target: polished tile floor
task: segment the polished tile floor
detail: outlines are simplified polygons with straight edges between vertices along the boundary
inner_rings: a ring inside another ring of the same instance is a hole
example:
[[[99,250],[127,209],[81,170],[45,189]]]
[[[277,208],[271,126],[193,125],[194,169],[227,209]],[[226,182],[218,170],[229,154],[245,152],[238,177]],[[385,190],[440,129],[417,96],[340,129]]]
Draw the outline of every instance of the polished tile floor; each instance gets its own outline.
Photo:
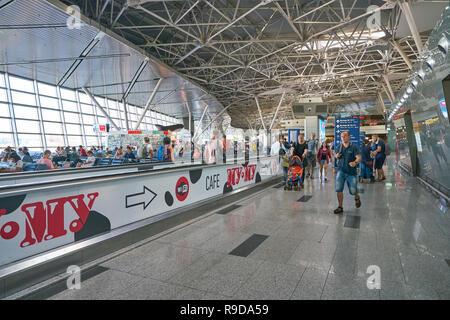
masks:
[[[450,215],[439,210],[438,201],[412,178],[405,176],[389,162],[386,167],[388,178],[384,183],[360,184],[362,207],[355,209],[353,198],[345,192],[343,216],[331,213],[337,206],[333,175],[330,169],[327,184],[316,179],[305,181],[305,191],[297,192],[271,187],[249,199],[237,203],[241,206],[226,214],[210,214],[189,225],[144,244],[101,264],[103,271],[81,283],[81,290],[64,290],[49,299],[321,299],[450,299]],[[367,282],[372,273],[367,272],[369,266],[380,267],[380,289],[368,289]],[[297,201],[304,195],[312,195],[305,203]],[[238,255],[230,254],[234,250]]]

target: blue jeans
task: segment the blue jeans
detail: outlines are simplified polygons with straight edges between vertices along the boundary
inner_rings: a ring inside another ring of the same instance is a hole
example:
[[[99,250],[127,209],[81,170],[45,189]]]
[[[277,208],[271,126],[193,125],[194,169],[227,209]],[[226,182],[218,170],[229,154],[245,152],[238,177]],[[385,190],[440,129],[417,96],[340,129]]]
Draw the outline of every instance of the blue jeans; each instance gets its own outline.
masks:
[[[287,180],[287,176],[289,168],[290,167],[283,167],[284,175],[284,181],[286,181]]]
[[[345,173],[340,170],[339,170],[336,176],[335,189],[336,192],[343,192],[345,183],[346,181],[350,194],[354,196],[357,192],[357,176],[355,175],[350,175]]]
[[[363,161],[359,164],[361,164],[361,178],[363,179],[367,179],[371,178],[372,174],[372,168],[368,166]]]

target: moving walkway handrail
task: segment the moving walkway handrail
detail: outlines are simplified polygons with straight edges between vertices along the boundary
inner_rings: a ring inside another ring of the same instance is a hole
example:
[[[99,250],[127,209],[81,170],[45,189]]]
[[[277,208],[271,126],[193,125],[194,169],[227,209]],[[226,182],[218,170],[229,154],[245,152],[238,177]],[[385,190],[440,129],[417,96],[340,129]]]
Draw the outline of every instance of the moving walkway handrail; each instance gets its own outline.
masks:
[[[143,175],[151,176],[171,172],[176,172],[188,170],[193,168],[198,169],[226,166],[234,164],[241,164],[247,162],[244,158],[236,163],[230,161],[230,162],[218,164],[198,164],[168,168],[143,170],[134,172],[122,172],[120,173],[102,176],[88,177],[77,177],[69,179],[45,182],[36,182],[6,186],[0,186],[0,197],[9,196],[28,192],[38,190],[40,191],[53,189],[58,187],[79,186],[87,182],[99,182],[114,181],[131,178]],[[264,157],[259,157],[260,162],[262,160],[278,158],[278,156],[268,156]],[[257,160],[257,158],[250,158],[249,161],[253,160]]]

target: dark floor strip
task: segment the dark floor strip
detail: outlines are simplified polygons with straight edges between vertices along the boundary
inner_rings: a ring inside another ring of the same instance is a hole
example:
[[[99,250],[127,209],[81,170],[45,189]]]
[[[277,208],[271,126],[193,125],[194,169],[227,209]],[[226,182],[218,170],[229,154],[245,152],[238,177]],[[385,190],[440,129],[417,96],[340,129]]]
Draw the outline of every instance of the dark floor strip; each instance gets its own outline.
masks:
[[[266,235],[254,234],[251,236],[240,245],[231,251],[229,254],[244,257],[246,257],[251,253],[264,241],[269,237]]]
[[[360,225],[360,216],[347,215],[346,218],[344,225],[344,227],[355,228],[355,229],[359,229]]]
[[[277,189],[285,185],[285,182],[282,182],[272,187]]]
[[[364,189],[360,189],[362,188],[358,189],[358,193],[362,193],[360,194],[364,193]]]
[[[236,204],[232,205],[226,208],[220,210],[215,213],[219,214],[226,214],[242,206],[240,205],[239,205]]]
[[[450,259],[445,259],[445,260],[447,263],[450,268]]]
[[[298,198],[297,202],[305,202],[309,201],[312,197],[311,195],[306,195],[302,196],[299,200]]]
[[[43,300],[47,299],[68,289],[67,286],[67,281],[68,277],[60,280],[54,283],[40,289],[34,292],[24,296],[18,300]],[[102,266],[95,266],[81,272],[81,287],[83,282],[110,269]]]

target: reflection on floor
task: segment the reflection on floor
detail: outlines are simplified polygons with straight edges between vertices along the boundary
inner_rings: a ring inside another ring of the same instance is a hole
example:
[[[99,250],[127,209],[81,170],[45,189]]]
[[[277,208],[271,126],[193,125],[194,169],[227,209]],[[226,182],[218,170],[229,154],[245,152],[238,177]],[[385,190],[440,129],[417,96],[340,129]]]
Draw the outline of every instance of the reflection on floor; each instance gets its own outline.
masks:
[[[450,268],[446,259],[450,259],[450,218],[439,210],[436,200],[411,178],[402,176],[399,170],[394,170],[391,161],[387,167],[388,179],[382,183],[360,185],[362,205],[360,209],[355,209],[354,200],[345,192],[343,215],[337,216],[331,212],[337,205],[332,173],[329,173],[327,184],[316,179],[305,181],[305,190],[300,192],[269,188],[264,192],[242,202],[231,211],[208,215],[196,222],[129,251],[102,264],[102,272],[81,282],[81,290],[64,290],[49,299],[306,299],[450,299]],[[379,267],[381,278],[380,289],[368,289],[367,281],[375,273],[368,266]],[[298,201],[303,195],[311,195],[307,201]]]

